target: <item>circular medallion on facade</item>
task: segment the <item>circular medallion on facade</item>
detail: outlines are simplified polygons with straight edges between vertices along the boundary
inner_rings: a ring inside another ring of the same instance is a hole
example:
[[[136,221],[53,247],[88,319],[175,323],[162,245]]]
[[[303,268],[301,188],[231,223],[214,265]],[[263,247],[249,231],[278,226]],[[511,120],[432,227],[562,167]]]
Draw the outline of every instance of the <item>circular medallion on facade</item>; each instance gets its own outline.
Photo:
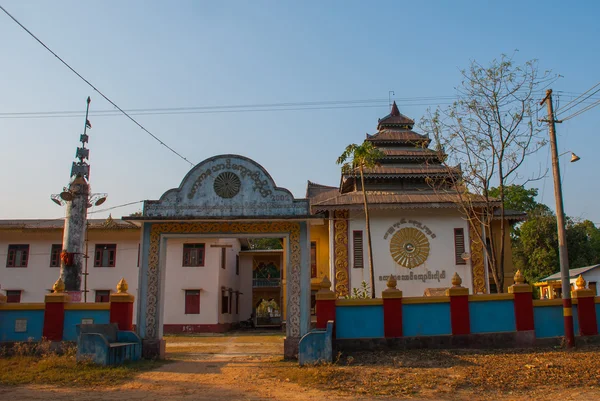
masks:
[[[214,190],[217,195],[223,198],[231,198],[238,194],[240,190],[241,184],[240,178],[235,174],[231,172],[223,172],[216,177],[214,183]]]
[[[428,257],[430,248],[429,242],[426,236],[418,229],[411,227],[406,227],[396,232],[393,236],[390,242],[390,252],[393,259],[400,265],[410,269],[422,265]]]

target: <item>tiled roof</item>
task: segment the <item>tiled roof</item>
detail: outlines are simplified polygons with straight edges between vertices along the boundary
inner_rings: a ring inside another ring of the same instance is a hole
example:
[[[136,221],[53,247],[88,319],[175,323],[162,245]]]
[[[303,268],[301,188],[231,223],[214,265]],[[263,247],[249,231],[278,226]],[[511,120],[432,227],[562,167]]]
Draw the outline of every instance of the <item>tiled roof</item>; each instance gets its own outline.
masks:
[[[362,171],[364,175],[372,178],[377,177],[383,178],[392,176],[405,177],[421,177],[447,175],[448,173],[460,174],[461,170],[457,167],[453,168],[449,168],[445,166],[436,164],[422,164],[424,165],[408,166],[391,166],[381,165],[371,168],[366,168]],[[356,177],[361,175],[357,168],[354,172],[344,174],[344,176],[352,176]]]
[[[439,153],[428,148],[420,149],[412,149],[408,148],[408,149],[399,148],[397,149],[378,149],[387,156],[392,157],[421,157],[425,157],[429,158],[430,157],[435,156]]]
[[[445,207],[454,207],[459,200],[458,195],[453,193],[444,194],[431,191],[416,192],[412,193],[404,192],[367,191],[368,201],[370,205],[375,205],[384,206],[384,208],[409,208],[432,207],[436,208]],[[315,213],[326,210],[337,209],[350,209],[363,207],[363,194],[359,191],[350,192],[342,194],[336,189],[316,195],[314,198],[310,198],[312,212]]]
[[[374,143],[383,142],[381,143],[396,142],[399,144],[412,143],[422,143],[424,142],[428,144],[430,140],[427,136],[419,134],[411,130],[403,129],[383,129],[372,135],[367,134],[366,140]]]
[[[332,186],[328,186],[308,181],[307,186],[306,194],[306,198],[310,198],[323,192],[332,190],[333,189],[337,189],[337,187]]]
[[[4,229],[15,230],[33,229],[44,230],[62,230],[64,227],[64,218],[62,219],[30,219],[8,220],[0,220],[0,230],[6,230]],[[139,229],[139,226],[124,220],[108,218],[106,219],[88,219],[90,229]]]
[[[408,126],[412,127],[414,125],[414,121],[406,116],[400,113],[397,106],[394,100],[390,114],[380,119],[378,123],[378,128],[386,126]]]

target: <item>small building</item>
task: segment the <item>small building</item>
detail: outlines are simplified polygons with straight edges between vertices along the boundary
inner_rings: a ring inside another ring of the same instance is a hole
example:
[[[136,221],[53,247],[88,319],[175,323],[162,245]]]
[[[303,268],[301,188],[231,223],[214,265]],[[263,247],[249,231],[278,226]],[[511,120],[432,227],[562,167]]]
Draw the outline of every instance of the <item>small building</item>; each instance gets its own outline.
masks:
[[[575,283],[580,274],[588,284],[588,288],[594,291],[598,296],[597,289],[597,284],[600,280],[600,264],[590,266],[572,269],[569,270],[569,278],[572,291],[575,287]],[[541,299],[547,299],[562,298],[562,292],[561,273],[559,272],[542,279],[533,285],[539,289]]]

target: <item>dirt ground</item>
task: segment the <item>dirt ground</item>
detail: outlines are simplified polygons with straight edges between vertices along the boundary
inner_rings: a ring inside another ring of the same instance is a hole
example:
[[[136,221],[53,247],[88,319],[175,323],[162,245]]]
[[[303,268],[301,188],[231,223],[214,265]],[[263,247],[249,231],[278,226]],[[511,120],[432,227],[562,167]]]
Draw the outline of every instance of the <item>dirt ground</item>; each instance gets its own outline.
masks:
[[[26,400],[103,400],[113,398],[129,400],[284,400],[298,401],[321,400],[333,401],[340,400],[371,400],[375,398],[362,398],[346,391],[327,391],[311,386],[297,384],[281,375],[282,371],[298,371],[295,363],[282,361],[283,337],[276,333],[246,333],[241,335],[207,336],[188,337],[184,336],[167,338],[167,356],[170,362],[155,370],[142,373],[133,380],[122,385],[108,388],[63,388],[35,385],[0,388],[1,399]],[[514,400],[551,399],[574,400],[600,400],[600,391],[596,388],[574,388],[559,391],[555,388],[548,392],[541,388],[538,396],[515,397],[510,394],[495,399]],[[490,398],[460,391],[444,395],[447,400],[473,400]],[[408,395],[406,399],[417,400],[412,396]],[[441,399],[434,396],[425,399]]]

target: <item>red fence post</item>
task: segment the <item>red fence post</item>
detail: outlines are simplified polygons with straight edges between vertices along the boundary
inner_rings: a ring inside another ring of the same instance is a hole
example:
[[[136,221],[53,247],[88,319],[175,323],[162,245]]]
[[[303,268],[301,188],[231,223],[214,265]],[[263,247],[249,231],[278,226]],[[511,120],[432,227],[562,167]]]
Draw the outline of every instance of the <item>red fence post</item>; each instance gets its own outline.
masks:
[[[119,330],[128,331],[133,331],[133,310],[134,296],[127,293],[128,285],[126,281],[122,277],[117,286],[117,293],[110,293],[110,323],[117,323]]]
[[[462,287],[462,280],[456,272],[452,278],[452,283],[453,287],[446,289],[446,296],[450,296],[450,305],[451,319],[452,335],[465,335],[470,334],[470,324],[469,303],[468,298],[469,292],[468,288]]]
[[[572,298],[577,299],[578,300],[577,309],[579,328],[579,334],[582,336],[598,335],[597,320],[595,302],[595,291],[586,288],[586,282],[581,275],[580,275],[576,281],[577,290],[572,291]]]
[[[396,288],[397,284],[397,280],[391,274],[387,282],[387,289],[382,292],[384,321],[384,336],[387,338],[402,337],[402,292]]]
[[[63,291],[66,289],[64,283],[60,277],[53,286],[53,292],[45,295],[45,304],[43,328],[43,337],[51,341],[62,341],[63,337],[65,312],[65,303],[69,303],[69,295]]]
[[[534,331],[534,316],[533,307],[532,288],[530,284],[525,284],[523,275],[521,273],[519,269],[514,276],[514,284],[508,288],[508,292],[514,294],[514,307],[516,330],[519,331]]]
[[[320,284],[320,288],[316,295],[316,313],[317,317],[316,328],[321,329],[325,329],[329,320],[335,321],[336,311],[336,302],[337,296],[331,289],[331,281],[325,276]]]

